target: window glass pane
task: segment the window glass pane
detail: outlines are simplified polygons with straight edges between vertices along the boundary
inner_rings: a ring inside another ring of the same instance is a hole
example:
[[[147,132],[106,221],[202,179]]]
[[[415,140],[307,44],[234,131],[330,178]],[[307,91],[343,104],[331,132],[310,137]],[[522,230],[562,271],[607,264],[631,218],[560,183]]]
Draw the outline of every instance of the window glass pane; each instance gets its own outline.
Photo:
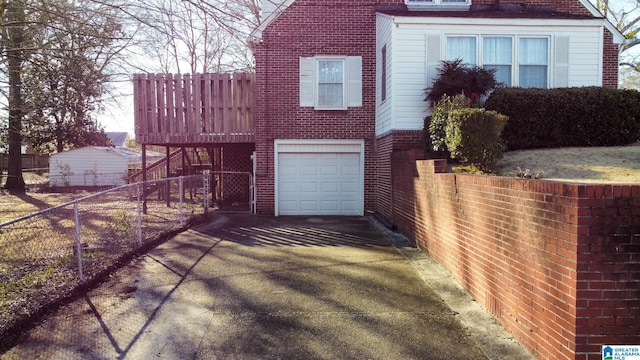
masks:
[[[547,65],[521,65],[519,68],[520,74],[519,79],[519,83],[520,87],[527,88],[547,88]]]
[[[548,39],[544,38],[521,38],[519,41],[519,87],[530,87],[547,88],[548,68]]]
[[[386,100],[387,74],[387,63],[386,59],[387,55],[387,49],[386,45],[385,45],[382,50],[381,56],[382,60],[382,64],[381,65],[382,69],[381,80],[381,100],[384,101]]]
[[[468,64],[476,64],[476,37],[447,37],[446,52],[446,59],[449,61],[457,59],[462,59],[463,63]]]
[[[335,107],[343,107],[343,93],[344,71],[344,61],[340,60],[322,60],[318,62],[318,106]]]
[[[497,38],[487,37],[483,39],[483,64],[511,64],[512,60],[512,42],[511,38]]]
[[[319,88],[318,101],[320,106],[339,107],[343,106],[343,93],[343,88],[342,84],[319,84]]]
[[[488,69],[496,69],[494,76],[497,82],[507,87],[512,85],[512,65],[484,65],[483,68]]]
[[[511,38],[507,37],[485,37],[483,40],[483,68],[496,70],[495,75],[496,81],[506,86],[512,86],[512,51],[513,43]]]
[[[547,64],[548,54],[548,42],[546,38],[520,38],[519,57],[519,63],[523,65],[538,65]]]
[[[319,71],[319,83],[342,83],[343,79],[343,65],[344,67],[343,61],[338,60],[338,61],[318,61]]]

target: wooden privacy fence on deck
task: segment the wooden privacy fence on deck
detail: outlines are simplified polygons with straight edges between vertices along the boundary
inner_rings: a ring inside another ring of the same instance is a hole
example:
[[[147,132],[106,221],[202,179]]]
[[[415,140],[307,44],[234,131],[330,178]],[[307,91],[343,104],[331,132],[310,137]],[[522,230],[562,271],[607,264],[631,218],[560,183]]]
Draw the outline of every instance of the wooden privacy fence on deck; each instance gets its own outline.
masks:
[[[254,142],[254,81],[255,77],[253,73],[221,74],[134,74],[134,103],[136,140],[143,144],[195,144],[217,142]]]

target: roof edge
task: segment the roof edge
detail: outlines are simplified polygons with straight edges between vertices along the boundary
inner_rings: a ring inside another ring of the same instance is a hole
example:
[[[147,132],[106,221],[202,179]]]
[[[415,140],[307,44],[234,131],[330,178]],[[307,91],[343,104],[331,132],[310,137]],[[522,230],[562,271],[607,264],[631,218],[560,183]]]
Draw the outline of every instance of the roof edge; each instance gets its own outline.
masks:
[[[613,42],[617,44],[622,44],[626,41],[626,37],[592,4],[589,0],[579,0],[579,2],[595,17],[604,19],[604,27],[612,33],[613,37]]]
[[[249,34],[249,42],[252,43],[260,42],[262,39],[262,34],[265,29],[283,13],[286,9],[292,5],[295,0],[285,0],[282,4],[278,5],[274,11],[255,29]]]

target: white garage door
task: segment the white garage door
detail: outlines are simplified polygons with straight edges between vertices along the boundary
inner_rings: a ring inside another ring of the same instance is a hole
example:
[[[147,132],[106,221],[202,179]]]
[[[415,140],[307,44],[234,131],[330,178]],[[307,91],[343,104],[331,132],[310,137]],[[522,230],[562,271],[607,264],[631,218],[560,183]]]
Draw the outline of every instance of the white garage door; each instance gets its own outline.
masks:
[[[280,215],[363,215],[363,181],[361,151],[360,146],[339,146],[321,145],[313,145],[281,146],[278,154],[277,179],[277,205],[276,213]],[[336,150],[347,151],[359,151],[357,152],[336,152]]]

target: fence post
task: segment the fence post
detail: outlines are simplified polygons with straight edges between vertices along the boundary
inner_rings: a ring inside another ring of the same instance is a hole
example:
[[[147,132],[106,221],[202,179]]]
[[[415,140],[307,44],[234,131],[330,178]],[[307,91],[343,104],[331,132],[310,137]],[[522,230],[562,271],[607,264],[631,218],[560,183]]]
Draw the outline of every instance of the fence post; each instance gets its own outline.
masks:
[[[74,218],[76,235],[76,251],[78,266],[78,270],[79,274],[80,282],[84,281],[83,267],[82,258],[82,248],[81,237],[80,226],[78,206],[78,202],[77,201],[73,203],[74,214]]]
[[[137,235],[138,245],[141,246],[143,242],[142,239],[142,212],[143,208],[141,198],[142,192],[142,188],[139,182],[136,186],[137,206]]]
[[[184,191],[183,192],[184,186],[183,181],[184,177],[180,176],[178,179],[179,190],[179,207],[180,225],[183,226],[185,225],[183,209]]]
[[[204,207],[204,213],[206,214],[210,205],[209,195],[210,191],[210,171],[208,170],[204,170],[203,173],[203,185],[204,201],[203,199]]]

